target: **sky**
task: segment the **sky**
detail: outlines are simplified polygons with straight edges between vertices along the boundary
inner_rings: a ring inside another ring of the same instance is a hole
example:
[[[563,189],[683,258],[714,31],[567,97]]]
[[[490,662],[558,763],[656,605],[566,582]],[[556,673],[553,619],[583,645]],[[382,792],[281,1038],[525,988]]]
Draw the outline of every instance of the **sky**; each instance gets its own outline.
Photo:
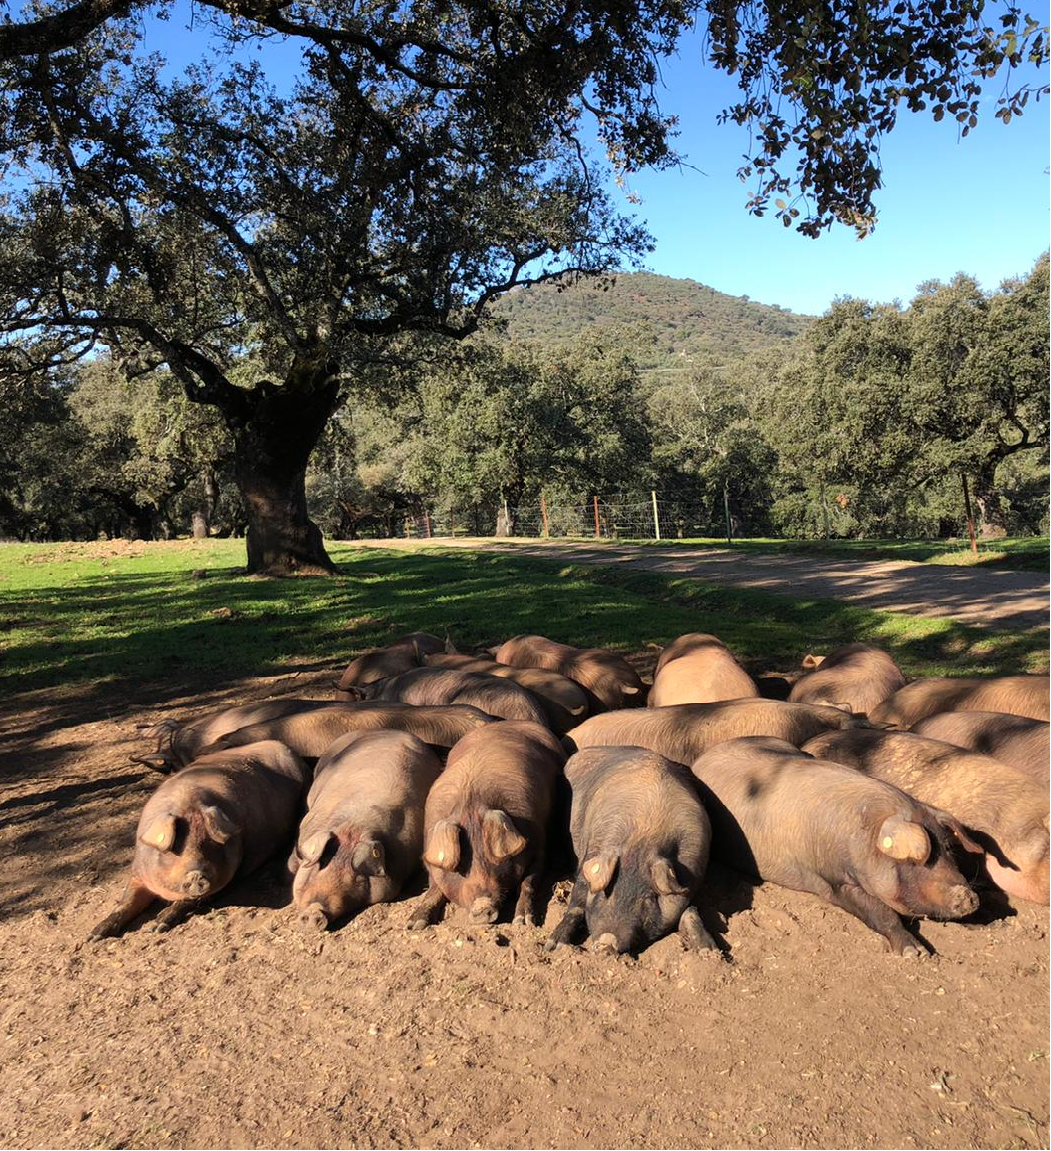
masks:
[[[839,225],[815,240],[785,228],[773,214],[757,219],[746,212],[747,189],[735,176],[748,141],[745,129],[716,123],[718,112],[734,100],[737,89],[732,79],[703,64],[698,34],[683,39],[677,57],[665,63],[662,108],[680,119],[679,148],[695,168],[637,174],[628,183],[642,203],[633,207],[611,183],[611,194],[622,208],[644,218],[656,244],[645,265],[654,272],[697,280],[723,292],[813,315],[824,311],[838,295],[907,303],[925,279],[950,279],[958,270],[972,274],[990,291],[1006,277],[1025,274],[1049,242],[1049,101],[1030,102],[1025,114],[1005,126],[994,118],[995,100],[991,91],[983,99],[985,115],[967,138],[960,141],[955,122],[902,112],[896,129],[882,142],[883,188],[875,198],[880,220],[872,236],[858,242],[852,229]],[[197,59],[204,37],[186,27],[189,7],[178,6],[169,22],[147,22],[147,48],[164,52],[175,65]],[[295,53],[268,49],[267,66],[279,88],[289,81]]]

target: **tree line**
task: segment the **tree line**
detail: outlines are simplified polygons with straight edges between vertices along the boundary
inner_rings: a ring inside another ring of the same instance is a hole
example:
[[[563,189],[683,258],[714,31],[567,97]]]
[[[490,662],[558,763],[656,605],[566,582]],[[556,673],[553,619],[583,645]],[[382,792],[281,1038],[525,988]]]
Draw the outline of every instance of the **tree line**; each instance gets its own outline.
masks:
[[[972,496],[979,530],[986,537],[1047,531],[1048,390],[1048,258],[1044,254],[1029,273],[987,293],[969,276],[925,284],[907,307],[842,298],[792,340],[716,364],[713,353],[680,370],[645,370],[654,336],[642,325],[601,324],[551,342],[513,337],[496,327],[455,345],[428,339],[357,380],[357,394],[330,419],[306,474],[306,495],[311,517],[326,535],[338,538],[399,534],[406,518],[429,512],[475,532],[492,533],[504,506],[580,504],[596,493],[604,500],[643,501],[654,488],[676,511],[683,534],[719,535],[728,504],[735,534],[816,537],[959,535],[964,531],[964,483]],[[41,376],[10,410],[13,432],[0,451],[3,486],[0,528],[16,538],[50,539],[131,533],[144,538],[244,533],[247,519],[238,489],[232,440],[217,413],[188,401],[170,371],[132,381],[113,358],[102,357],[54,376]]]

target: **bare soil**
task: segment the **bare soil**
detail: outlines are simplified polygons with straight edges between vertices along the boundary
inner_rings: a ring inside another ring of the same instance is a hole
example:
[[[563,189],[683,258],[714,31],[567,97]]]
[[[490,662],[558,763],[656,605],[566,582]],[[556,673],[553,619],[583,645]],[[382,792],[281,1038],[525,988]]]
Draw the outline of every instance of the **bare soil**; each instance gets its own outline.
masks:
[[[753,887],[714,869],[703,903],[727,950],[722,958],[687,955],[672,937],[634,959],[566,949],[546,955],[541,928],[468,928],[457,911],[426,935],[407,934],[408,902],[373,908],[326,937],[305,934],[289,912],[287,883],[277,863],[231,888],[214,908],[161,937],[137,926],[120,939],[89,945],[82,940],[119,895],[138,811],[158,778],[126,760],[142,743],[135,724],[270,695],[328,696],[328,673],[129,695],[88,687],[22,701],[2,719],[7,756],[0,806],[0,1143],[12,1147],[814,1147],[1046,1147],[1048,1135],[1048,911],[1027,905],[983,925],[923,923],[920,931],[935,953],[920,962],[890,957],[879,937],[839,910],[782,888]],[[555,924],[569,885],[555,883],[545,928]]]

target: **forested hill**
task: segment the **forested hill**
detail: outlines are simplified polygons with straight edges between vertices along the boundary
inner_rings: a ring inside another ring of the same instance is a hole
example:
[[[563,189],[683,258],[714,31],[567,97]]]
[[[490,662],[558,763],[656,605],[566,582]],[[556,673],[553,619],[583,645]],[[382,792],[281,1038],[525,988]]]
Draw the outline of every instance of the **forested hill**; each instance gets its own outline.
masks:
[[[752,351],[788,340],[803,329],[811,317],[719,292],[696,281],[641,272],[620,274],[610,289],[604,291],[594,280],[581,281],[560,292],[553,283],[510,292],[497,303],[495,313],[507,319],[512,337],[550,342],[570,339],[589,327],[603,325],[639,326],[657,342],[650,344],[640,336],[637,359],[642,367],[678,367],[693,357],[720,364]]]

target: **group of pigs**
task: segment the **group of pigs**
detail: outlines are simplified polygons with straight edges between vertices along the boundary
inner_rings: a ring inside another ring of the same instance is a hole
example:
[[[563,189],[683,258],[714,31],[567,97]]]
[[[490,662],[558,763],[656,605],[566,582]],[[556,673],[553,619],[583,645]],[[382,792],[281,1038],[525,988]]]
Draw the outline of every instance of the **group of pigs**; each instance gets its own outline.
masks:
[[[231,708],[182,725],[158,725],[156,752],[135,759],[168,774],[141,812],[129,882],[118,906],[90,935],[95,939],[116,934],[158,899],[169,902],[151,928],[165,931],[239,875],[247,873],[291,842],[292,900],[303,922],[323,929],[367,905],[395,900],[423,861],[430,885],[409,916],[410,930],[436,923],[450,902],[464,909],[471,924],[493,924],[513,898],[513,923],[535,926],[537,888],[549,840],[569,830],[577,872],[563,917],[547,941],[549,948],[590,938],[600,950],[636,951],[677,928],[686,949],[716,949],[696,903],[710,855],[751,878],[817,894],[877,930],[897,955],[920,955],[921,946],[899,917],[960,918],[977,910],[980,891],[1049,902],[1049,680],[1045,675],[907,681],[886,652],[852,643],[824,657],[807,656],[801,675],[753,681],[722,642],[708,634],[682,635],[661,652],[649,690],[627,662],[611,651],[570,647],[539,636],[519,636],[478,656],[459,654],[435,636],[418,632],[352,661],[339,681],[340,702],[282,699]]]

